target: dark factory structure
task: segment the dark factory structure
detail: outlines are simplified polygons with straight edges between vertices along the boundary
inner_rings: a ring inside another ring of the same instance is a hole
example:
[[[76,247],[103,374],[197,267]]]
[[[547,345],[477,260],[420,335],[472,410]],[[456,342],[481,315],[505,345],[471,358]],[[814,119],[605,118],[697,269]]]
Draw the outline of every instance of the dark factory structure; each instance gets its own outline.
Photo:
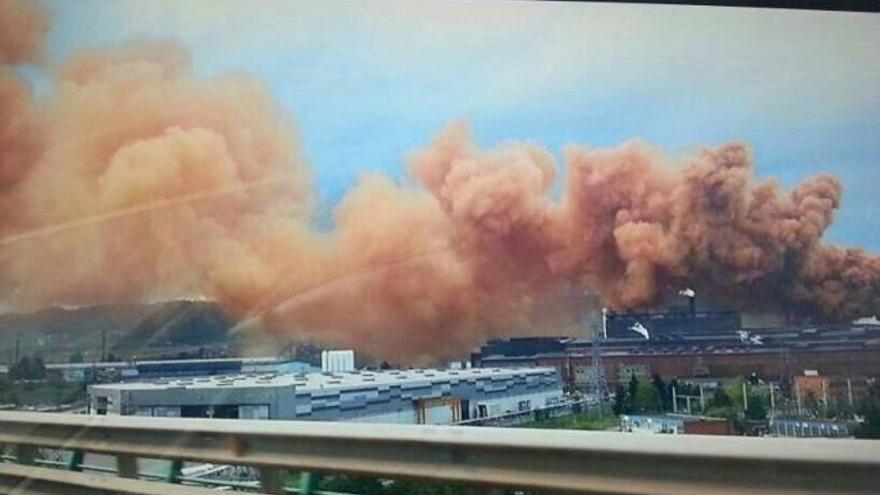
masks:
[[[614,339],[626,339],[638,336],[632,328],[637,325],[641,325],[648,331],[651,339],[673,338],[684,333],[723,334],[734,333],[742,328],[741,316],[739,312],[733,311],[690,311],[686,308],[674,308],[668,312],[644,313],[607,313],[604,337]]]
[[[627,381],[631,375],[682,379],[713,378],[721,379],[755,375],[769,381],[815,373],[822,376],[863,378],[880,376],[880,326],[876,321],[798,326],[743,328],[741,314],[735,311],[698,311],[682,308],[663,313],[606,313],[596,339],[561,337],[529,337],[489,341],[471,355],[472,365],[484,367],[528,366],[555,367],[571,389],[586,389],[598,370],[592,365],[596,354],[592,346],[598,345],[605,378],[611,386]]]

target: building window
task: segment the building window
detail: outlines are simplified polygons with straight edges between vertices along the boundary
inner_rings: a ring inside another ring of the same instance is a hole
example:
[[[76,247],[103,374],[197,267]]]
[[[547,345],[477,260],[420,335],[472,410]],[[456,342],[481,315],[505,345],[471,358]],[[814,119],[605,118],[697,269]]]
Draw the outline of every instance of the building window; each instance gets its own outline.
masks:
[[[239,418],[244,419],[253,419],[262,420],[269,419],[269,405],[241,405],[239,408]]]

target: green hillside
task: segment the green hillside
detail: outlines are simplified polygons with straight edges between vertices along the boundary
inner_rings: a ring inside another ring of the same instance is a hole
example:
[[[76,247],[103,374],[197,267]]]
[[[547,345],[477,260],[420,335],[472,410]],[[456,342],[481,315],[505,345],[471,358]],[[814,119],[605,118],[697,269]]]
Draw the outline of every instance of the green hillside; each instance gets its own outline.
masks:
[[[36,354],[42,355],[46,362],[65,362],[79,352],[86,361],[100,360],[103,333],[106,353],[118,358],[129,358],[136,355],[139,359],[172,355],[183,352],[195,353],[204,346],[213,352],[225,346],[228,332],[234,322],[216,303],[197,301],[173,301],[158,304],[98,306],[69,309],[55,307],[28,314],[15,313],[0,315],[0,362],[11,363],[15,350],[15,342],[18,335],[21,355]]]

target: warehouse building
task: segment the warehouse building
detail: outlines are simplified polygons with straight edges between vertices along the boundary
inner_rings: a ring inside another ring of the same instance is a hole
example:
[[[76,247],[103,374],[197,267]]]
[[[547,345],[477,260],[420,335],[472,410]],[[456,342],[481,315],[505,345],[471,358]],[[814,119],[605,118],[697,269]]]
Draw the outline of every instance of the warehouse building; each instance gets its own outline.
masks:
[[[631,414],[620,416],[620,428],[622,432],[637,433],[668,434],[728,435],[734,434],[730,422],[722,418],[682,415],[635,415]]]
[[[848,323],[762,328],[729,327],[740,318],[716,311],[714,316],[698,319],[694,327],[684,325],[678,330],[658,324],[641,314],[615,315],[616,322],[638,322],[647,330],[649,338],[636,331],[609,330],[608,337],[597,340],[566,337],[537,337],[491,340],[470,356],[474,367],[555,367],[568,386],[574,389],[587,389],[597,372],[592,359],[597,353],[601,355],[604,377],[611,386],[625,382],[633,375],[647,379],[656,374],[664,378],[692,379],[703,378],[725,379],[755,374],[767,381],[803,375],[806,370],[814,370],[821,376],[837,377],[836,382],[827,384],[825,394],[831,399],[865,391],[865,378],[880,376],[880,325],[869,323]],[[655,321],[673,322],[676,318],[664,316]],[[823,393],[820,387],[815,393],[818,398]],[[703,320],[715,322],[705,326]]]
[[[140,380],[173,377],[186,377],[250,373],[305,373],[311,371],[311,366],[307,363],[276,357],[256,357],[252,358],[222,358],[200,359],[129,361],[82,363],[68,363],[46,364],[46,373],[51,377],[70,382],[97,381]]]
[[[183,379],[161,380],[147,382],[94,385],[89,387],[90,413],[149,416],[342,421],[412,424],[446,424],[475,418],[488,417],[554,405],[562,400],[562,384],[556,370],[551,368],[509,369],[402,370],[299,374],[230,375]]]
[[[674,338],[682,333],[690,332],[710,335],[715,334],[732,334],[742,328],[742,318],[740,313],[735,311],[688,311],[683,308],[675,308],[667,312],[621,313],[607,312],[603,336],[609,339],[620,339],[641,338],[633,329],[634,325],[641,325],[649,331],[649,337],[656,340],[666,337]]]

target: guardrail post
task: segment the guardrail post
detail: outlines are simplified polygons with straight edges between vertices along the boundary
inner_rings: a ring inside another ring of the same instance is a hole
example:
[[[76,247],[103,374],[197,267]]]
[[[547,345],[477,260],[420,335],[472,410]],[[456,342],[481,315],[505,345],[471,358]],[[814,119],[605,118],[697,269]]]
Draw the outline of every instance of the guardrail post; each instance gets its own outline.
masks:
[[[16,446],[16,452],[17,462],[21,464],[32,465],[35,463],[36,457],[36,447],[32,445],[26,444],[20,444]]]
[[[71,458],[67,465],[67,469],[71,471],[82,471],[82,465],[84,461],[84,451],[80,450],[74,450],[72,454]]]
[[[281,494],[285,493],[283,489],[282,474],[281,470],[274,468],[260,468],[260,480],[261,486],[260,491],[265,493],[274,494]]]
[[[183,466],[183,461],[176,459],[172,460],[165,478],[167,483],[175,483],[175,484],[180,482],[181,471]]]
[[[320,475],[309,472],[301,472],[299,480],[299,495],[313,495],[317,490],[320,479]]]
[[[133,479],[138,477],[138,471],[137,458],[132,456],[124,455],[117,455],[117,475],[123,478],[131,478]]]

